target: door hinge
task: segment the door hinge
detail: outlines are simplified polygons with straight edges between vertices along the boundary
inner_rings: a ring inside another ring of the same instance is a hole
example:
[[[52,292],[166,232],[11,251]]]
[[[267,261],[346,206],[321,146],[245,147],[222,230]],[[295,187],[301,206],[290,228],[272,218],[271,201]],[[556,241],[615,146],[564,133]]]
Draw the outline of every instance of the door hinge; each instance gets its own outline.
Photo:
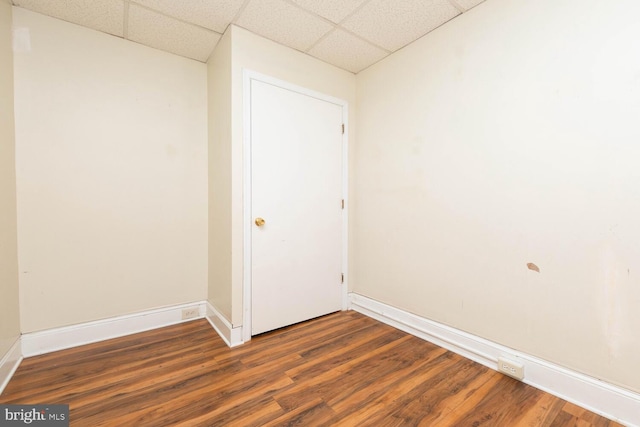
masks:
[[[342,273],[341,276],[341,282],[343,285],[344,281],[344,273]]]
[[[345,207],[345,201],[343,198],[341,201],[341,208],[344,209]]]
[[[342,124],[342,134],[346,133],[345,132],[345,126],[346,125]]]

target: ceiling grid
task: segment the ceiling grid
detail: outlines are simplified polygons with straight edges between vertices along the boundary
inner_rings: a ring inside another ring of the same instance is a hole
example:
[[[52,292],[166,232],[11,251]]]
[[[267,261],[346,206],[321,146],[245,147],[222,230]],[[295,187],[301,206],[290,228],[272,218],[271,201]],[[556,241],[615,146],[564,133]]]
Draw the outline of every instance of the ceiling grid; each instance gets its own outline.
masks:
[[[27,9],[203,62],[207,61],[225,30],[232,23],[271,40],[300,51],[353,73],[357,73],[479,4],[485,0],[180,0],[11,0],[13,5]]]

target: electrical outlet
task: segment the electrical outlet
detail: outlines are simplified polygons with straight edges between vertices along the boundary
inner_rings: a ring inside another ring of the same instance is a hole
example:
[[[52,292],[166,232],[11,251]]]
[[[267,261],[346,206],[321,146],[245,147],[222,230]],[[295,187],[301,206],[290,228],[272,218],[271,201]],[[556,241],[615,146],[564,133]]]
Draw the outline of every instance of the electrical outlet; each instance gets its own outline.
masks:
[[[182,320],[184,320],[198,317],[199,315],[199,308],[197,307],[193,307],[191,308],[186,308],[182,310]]]
[[[516,379],[521,380],[524,378],[524,366],[512,360],[500,357],[498,360],[498,369],[499,371]]]

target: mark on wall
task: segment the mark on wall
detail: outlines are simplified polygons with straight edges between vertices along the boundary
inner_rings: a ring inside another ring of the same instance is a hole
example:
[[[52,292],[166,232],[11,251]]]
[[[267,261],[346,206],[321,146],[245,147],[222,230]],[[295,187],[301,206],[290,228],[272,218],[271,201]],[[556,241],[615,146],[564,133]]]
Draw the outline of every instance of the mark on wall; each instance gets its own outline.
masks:
[[[528,263],[526,264],[528,269],[539,273],[540,271],[539,267],[536,264],[532,263]]]
[[[618,357],[621,347],[621,342],[623,335],[623,329],[625,325],[623,309],[623,302],[625,297],[624,286],[625,281],[624,277],[620,270],[624,271],[623,263],[616,243],[613,239],[609,239],[605,244],[604,249],[602,254],[604,281],[602,288],[603,293],[602,298],[602,308],[604,312],[604,332],[606,339],[608,354],[610,361],[614,360]],[[628,272],[628,278],[630,269],[627,268]]]
[[[29,28],[13,28],[13,51],[17,53],[31,52],[31,45],[30,32]]]
[[[169,144],[165,146],[165,150],[167,157],[172,159],[176,157],[177,155],[177,151],[176,147],[170,144]]]

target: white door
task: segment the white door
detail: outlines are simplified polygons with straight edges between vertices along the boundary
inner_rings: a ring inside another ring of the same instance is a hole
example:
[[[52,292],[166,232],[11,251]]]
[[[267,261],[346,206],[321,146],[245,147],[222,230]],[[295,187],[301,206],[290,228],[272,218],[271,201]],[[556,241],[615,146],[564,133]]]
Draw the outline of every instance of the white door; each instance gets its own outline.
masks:
[[[252,212],[251,237],[252,270],[251,277],[251,311],[252,335],[264,332],[340,310],[342,291],[341,279],[342,247],[342,106],[288,89],[251,79],[251,208]],[[264,220],[263,226],[255,224],[260,218]]]

